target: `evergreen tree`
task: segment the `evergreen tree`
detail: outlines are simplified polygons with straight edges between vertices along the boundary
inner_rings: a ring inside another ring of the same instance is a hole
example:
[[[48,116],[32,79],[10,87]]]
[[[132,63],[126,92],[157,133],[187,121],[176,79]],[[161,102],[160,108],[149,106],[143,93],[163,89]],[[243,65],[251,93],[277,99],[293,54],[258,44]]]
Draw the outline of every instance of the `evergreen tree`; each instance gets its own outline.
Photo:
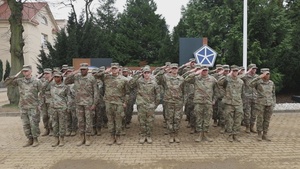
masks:
[[[9,77],[11,69],[10,64],[6,59],[6,67],[3,79],[5,80],[8,76]]]
[[[0,83],[2,81],[3,77],[3,63],[1,59],[0,61]]]

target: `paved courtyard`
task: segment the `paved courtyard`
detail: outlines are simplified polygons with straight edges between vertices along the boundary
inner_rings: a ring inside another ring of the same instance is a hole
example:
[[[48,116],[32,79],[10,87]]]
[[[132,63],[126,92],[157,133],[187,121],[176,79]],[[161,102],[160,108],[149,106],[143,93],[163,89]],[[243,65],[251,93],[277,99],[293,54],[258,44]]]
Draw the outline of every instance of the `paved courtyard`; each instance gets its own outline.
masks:
[[[31,169],[50,168],[54,169],[77,168],[120,168],[124,169],[135,168],[179,169],[184,168],[220,168],[224,169],[241,168],[245,169],[256,168],[283,169],[300,168],[300,113],[275,113],[273,114],[269,133],[273,142],[260,142],[256,141],[256,134],[247,134],[243,132],[241,137],[242,143],[235,142],[231,143],[226,140],[226,136],[218,133],[219,128],[211,127],[209,135],[215,141],[211,143],[205,142],[198,143],[194,142],[196,135],[189,134],[189,129],[186,128],[187,122],[182,120],[182,126],[180,131],[181,143],[168,144],[168,135],[164,135],[164,128],[162,128],[162,123],[163,119],[161,115],[156,115],[153,140],[153,144],[138,144],[138,123],[135,114],[130,128],[126,130],[126,135],[123,140],[124,144],[111,146],[105,145],[109,138],[109,134],[106,128],[101,136],[94,136],[92,144],[90,147],[85,146],[77,147],[76,144],[78,137],[67,137],[65,147],[51,147],[52,137],[39,137],[40,145],[35,148],[31,147],[23,148],[25,137],[22,129],[20,117],[0,117],[0,169]]]

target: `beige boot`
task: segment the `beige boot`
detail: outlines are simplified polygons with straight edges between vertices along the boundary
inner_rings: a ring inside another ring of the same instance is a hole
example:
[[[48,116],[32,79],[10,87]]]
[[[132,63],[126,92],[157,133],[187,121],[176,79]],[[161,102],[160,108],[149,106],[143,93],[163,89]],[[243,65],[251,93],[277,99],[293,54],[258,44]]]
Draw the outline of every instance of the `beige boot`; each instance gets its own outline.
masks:
[[[225,133],[225,126],[221,126],[221,128],[220,133],[223,134]]]
[[[71,131],[69,130],[67,130],[65,136],[70,136],[71,135]]]
[[[84,134],[80,134],[80,141],[78,141],[76,145],[79,146],[83,145],[85,142],[85,138]]]
[[[203,138],[203,132],[199,132],[199,137],[195,139],[195,142],[201,142]]]
[[[241,139],[240,141],[235,133],[233,136],[233,140],[237,142],[241,142]]]
[[[195,128],[193,127],[191,127],[190,134],[194,134],[195,132]]]
[[[203,131],[205,132],[201,132],[203,133],[203,139],[201,140],[209,142],[213,142],[214,141],[207,136],[207,132]]]
[[[246,125],[245,133],[246,131],[246,133],[250,133],[250,125]]]
[[[76,131],[72,131],[71,134],[71,136],[75,136],[76,135]]]
[[[173,133],[169,133],[170,137],[169,139],[169,143],[174,143],[174,135],[173,137],[174,134]]]
[[[257,132],[254,128],[254,124],[251,124],[250,127],[250,132],[254,133],[258,133]]]
[[[60,136],[59,144],[59,148],[60,147],[64,146],[65,142],[64,141],[64,136]]]
[[[86,146],[90,146],[91,144],[91,142],[90,137],[92,136],[88,135],[85,135],[85,144]]]
[[[146,139],[144,136],[142,136],[139,141],[140,144],[144,144]]]
[[[39,143],[37,138],[33,138],[33,142],[32,147],[36,147],[40,144]]]
[[[53,136],[53,130],[51,128],[49,131],[49,136]]]
[[[262,132],[260,131],[258,131],[258,135],[257,139],[258,141],[262,141]]]
[[[262,139],[267,141],[271,141],[271,139],[267,136],[267,132],[263,132]]]
[[[95,136],[96,134],[96,128],[92,128],[91,136]]]
[[[233,135],[231,134],[230,133],[227,139],[229,142],[233,142]]]
[[[97,134],[97,136],[101,136],[101,128],[96,128]]]
[[[218,125],[218,121],[215,119],[213,123],[213,127],[217,127]]]
[[[33,138],[29,138],[25,144],[24,143],[23,147],[27,147],[32,145],[33,143]]]
[[[147,142],[148,144],[152,144],[152,142],[153,142],[151,137],[149,137],[151,136],[147,137]]]
[[[180,140],[178,136],[178,132],[174,133],[174,140],[176,143],[180,143]]]
[[[44,133],[40,136],[45,136],[49,135],[49,131],[50,133],[49,129],[45,129]]]
[[[120,136],[116,136],[116,143],[117,145],[121,145],[122,144],[121,137]]]
[[[59,137],[58,136],[56,137],[55,135],[54,139],[54,143],[53,141],[52,147],[55,147],[59,145]]]
[[[115,136],[113,135],[111,135],[111,137],[107,144],[110,145],[114,144],[116,140],[115,141]]]

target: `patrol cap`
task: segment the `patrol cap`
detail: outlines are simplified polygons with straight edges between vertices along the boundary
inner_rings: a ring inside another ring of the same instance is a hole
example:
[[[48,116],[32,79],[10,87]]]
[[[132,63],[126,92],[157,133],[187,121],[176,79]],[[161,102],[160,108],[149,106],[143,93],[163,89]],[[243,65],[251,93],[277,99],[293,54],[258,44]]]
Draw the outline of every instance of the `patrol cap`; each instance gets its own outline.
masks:
[[[201,69],[204,70],[208,70],[210,69],[206,66],[202,66]]]
[[[62,75],[62,73],[60,72],[54,72],[53,76],[56,77],[61,77]]]
[[[225,70],[229,70],[228,71],[230,70],[229,65],[224,65],[221,67]]]
[[[100,68],[99,66],[99,71],[105,71],[105,66],[101,66]]]
[[[177,63],[173,63],[169,66],[172,68],[178,68],[178,64]]]
[[[46,68],[43,70],[44,74],[51,74],[52,73],[52,69],[48,68]]]
[[[68,69],[68,65],[64,64],[63,66],[62,64],[62,70],[64,70]]]
[[[53,72],[60,72],[60,68],[58,67],[54,67],[53,70]]]
[[[97,67],[96,69],[91,69],[93,70],[90,72],[95,73],[99,72],[99,70]]]
[[[89,67],[88,63],[81,63],[80,65],[80,69],[88,69],[88,65]]]
[[[111,68],[119,68],[119,63],[111,63]]]
[[[70,72],[74,71],[74,67],[72,66],[70,66],[67,68],[67,72]]]
[[[240,65],[239,70],[245,70],[245,69],[242,65],[241,67]]]
[[[171,62],[165,62],[165,66],[170,66],[171,64]]]
[[[222,69],[222,65],[220,64],[216,64],[216,69]]]
[[[30,65],[23,65],[22,71],[25,71],[32,70],[32,66]]]
[[[124,72],[128,72],[130,70],[126,67],[125,67],[121,70]]]
[[[195,64],[195,68],[197,69],[201,69],[201,65],[199,64]]]
[[[145,72],[151,72],[151,70],[150,66],[146,65],[143,69],[142,71]]]
[[[256,64],[249,64],[248,66],[248,70],[249,69],[253,68],[251,69],[257,69],[257,68]]]
[[[194,58],[190,58],[189,61],[192,62],[196,62],[196,59]]]
[[[236,65],[232,65],[231,68],[232,71],[238,71],[239,69],[240,68]]]
[[[259,71],[261,71],[261,73],[266,73],[264,72],[270,73],[270,72],[269,68],[263,68]]]

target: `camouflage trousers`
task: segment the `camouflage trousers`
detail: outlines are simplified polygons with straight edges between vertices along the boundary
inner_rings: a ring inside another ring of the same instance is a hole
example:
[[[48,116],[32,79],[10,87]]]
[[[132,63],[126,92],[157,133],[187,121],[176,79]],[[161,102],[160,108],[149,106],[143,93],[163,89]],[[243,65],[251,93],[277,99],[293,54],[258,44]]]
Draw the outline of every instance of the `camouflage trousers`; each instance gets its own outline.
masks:
[[[212,114],[213,110],[212,105],[207,104],[203,104],[195,103],[195,107],[194,111],[196,119],[196,131],[199,132],[203,132],[201,131],[207,132],[209,128],[211,117],[212,119]]]
[[[131,96],[129,101],[125,110],[126,110],[125,113],[125,122],[126,124],[130,124],[132,119],[133,109],[135,103],[136,97]]]
[[[180,124],[183,114],[183,107],[182,103],[169,103],[165,102],[166,111],[167,125],[169,133],[176,133],[178,132],[180,128]]]
[[[213,110],[212,119],[215,120],[219,120],[219,111],[218,113],[219,105],[221,100],[217,99],[215,102],[215,104],[213,106]]]
[[[72,131],[76,132],[78,128],[78,120],[76,114],[76,110],[75,106],[73,107],[68,108],[68,109],[66,113],[66,123],[67,131],[73,132]]]
[[[40,114],[37,108],[32,108],[30,109],[22,109],[20,110],[21,114],[21,118],[24,132],[26,137],[29,139],[33,138],[37,138],[40,134],[39,124],[40,120]]]
[[[60,108],[53,108],[52,111],[53,111],[52,114],[52,123],[53,133],[55,137],[64,136],[65,136],[66,130],[66,123],[65,119],[67,111],[66,109]]]
[[[90,107],[92,106],[82,105],[76,105],[76,109],[78,121],[78,129],[80,134],[82,134],[91,135],[93,124],[93,120],[94,114],[95,112],[90,110]]]
[[[255,124],[256,118],[257,114],[256,116],[256,111],[254,111],[255,104],[254,99],[247,97],[244,98],[243,106],[244,108],[243,107],[244,113],[244,122],[246,126],[249,126],[251,123],[251,125]]]
[[[225,106],[223,102],[222,103],[222,99],[218,99],[216,102],[218,106],[218,112],[217,110],[218,114],[219,124],[221,127],[224,127],[226,123],[226,115],[227,117],[225,110],[224,111],[225,107]]]
[[[190,122],[191,127],[195,127],[195,125],[196,119],[194,111],[194,102],[193,104],[192,100],[188,100],[185,105],[184,112],[186,114],[189,124]]]
[[[226,118],[225,123],[226,121],[225,127],[227,132],[230,133],[234,134],[238,134],[240,130],[241,123],[243,112],[243,106],[241,105],[236,106],[234,105],[225,104],[225,108],[224,110]]]
[[[153,129],[153,124],[155,116],[155,106],[154,104],[152,105],[139,105],[137,106],[138,114],[138,118],[140,125],[140,130],[141,136],[146,137],[151,137]]]
[[[43,122],[45,130],[46,129],[52,129],[52,117],[51,112],[50,103],[43,103],[41,107],[42,120]]]
[[[124,118],[125,112],[124,114],[124,109],[122,104],[118,104],[110,103],[106,102],[106,112],[108,120],[108,129],[112,136],[120,136],[120,134],[122,130],[122,119]]]
[[[97,105],[95,111],[95,117],[93,119],[93,128],[102,128],[103,124],[103,112],[100,112],[104,110],[103,109],[102,110],[100,105]]]
[[[273,111],[273,106],[267,106],[259,104],[256,104],[255,106],[255,110],[257,114],[257,121],[256,128],[257,126],[257,131],[260,131],[267,132],[269,127],[270,122]]]

